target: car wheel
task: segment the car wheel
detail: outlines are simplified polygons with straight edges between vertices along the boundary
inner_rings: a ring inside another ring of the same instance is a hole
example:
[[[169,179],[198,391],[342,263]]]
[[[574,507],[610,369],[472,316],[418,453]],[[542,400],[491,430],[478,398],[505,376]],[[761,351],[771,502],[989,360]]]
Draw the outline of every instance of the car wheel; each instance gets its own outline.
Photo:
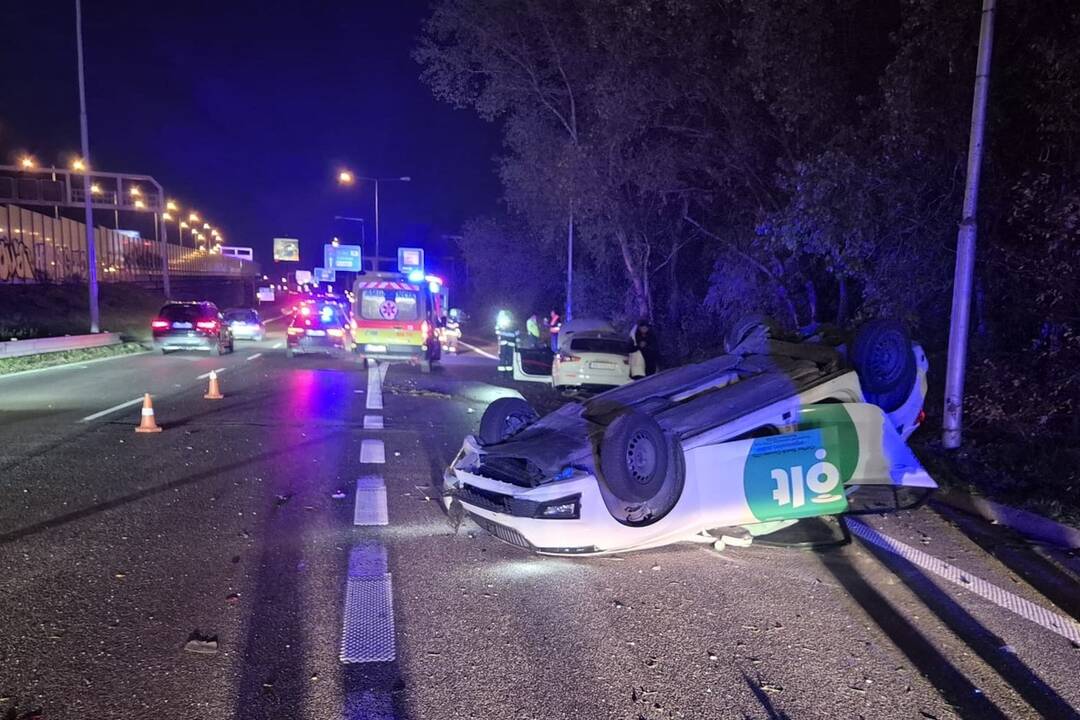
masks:
[[[670,442],[654,419],[645,414],[635,411],[629,411],[617,417],[605,430],[600,447],[600,467],[602,478],[608,489],[618,498],[626,502],[643,502],[651,500],[660,493],[668,476]]]
[[[285,349],[285,357],[290,359],[294,357],[295,354],[292,348],[287,346]]]
[[[210,356],[220,356],[222,353],[222,347],[220,341],[219,341],[210,347]]]
[[[866,324],[857,333],[851,347],[851,362],[858,374],[863,390],[868,396],[891,397],[901,394],[906,397],[915,382],[917,371],[916,360],[910,338],[904,327],[896,320],[877,320]]]
[[[485,410],[480,421],[479,437],[483,444],[488,445],[501,442],[513,436],[538,419],[538,414],[524,399],[512,397],[505,397],[494,400]]]

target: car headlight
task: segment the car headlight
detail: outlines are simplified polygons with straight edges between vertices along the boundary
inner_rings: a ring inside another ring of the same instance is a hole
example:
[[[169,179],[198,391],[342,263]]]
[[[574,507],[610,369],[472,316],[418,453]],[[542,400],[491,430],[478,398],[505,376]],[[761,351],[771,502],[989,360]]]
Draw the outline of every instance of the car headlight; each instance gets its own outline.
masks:
[[[538,504],[534,512],[534,517],[542,519],[578,519],[580,516],[580,495],[571,496]]]

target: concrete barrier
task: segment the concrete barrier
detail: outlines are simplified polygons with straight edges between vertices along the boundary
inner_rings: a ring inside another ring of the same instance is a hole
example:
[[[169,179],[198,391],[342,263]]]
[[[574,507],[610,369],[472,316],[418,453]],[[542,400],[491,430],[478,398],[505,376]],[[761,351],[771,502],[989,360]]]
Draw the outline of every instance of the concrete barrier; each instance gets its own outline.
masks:
[[[0,359],[45,353],[99,347],[117,344],[121,342],[119,335],[115,333],[91,334],[0,342]]]

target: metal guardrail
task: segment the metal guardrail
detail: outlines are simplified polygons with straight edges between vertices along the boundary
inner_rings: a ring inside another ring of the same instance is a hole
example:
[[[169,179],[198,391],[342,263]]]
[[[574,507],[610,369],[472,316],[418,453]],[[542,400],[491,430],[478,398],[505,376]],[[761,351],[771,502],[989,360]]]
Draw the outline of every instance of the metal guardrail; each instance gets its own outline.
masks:
[[[85,349],[112,345],[121,343],[120,336],[116,333],[100,333],[94,334],[80,335],[0,342],[0,359],[46,353],[80,349]]]

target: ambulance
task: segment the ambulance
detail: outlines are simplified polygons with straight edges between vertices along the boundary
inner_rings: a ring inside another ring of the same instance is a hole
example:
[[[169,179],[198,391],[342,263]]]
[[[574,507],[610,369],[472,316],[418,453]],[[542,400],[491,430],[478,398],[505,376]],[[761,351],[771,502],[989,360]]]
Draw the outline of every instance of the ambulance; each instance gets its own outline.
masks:
[[[413,277],[391,272],[367,272],[357,276],[353,289],[352,320],[352,332],[356,353],[363,358],[382,360],[405,361],[418,366],[426,374],[441,357],[441,346],[437,339],[437,329],[445,311],[442,307],[442,287],[437,277],[418,274]]]

